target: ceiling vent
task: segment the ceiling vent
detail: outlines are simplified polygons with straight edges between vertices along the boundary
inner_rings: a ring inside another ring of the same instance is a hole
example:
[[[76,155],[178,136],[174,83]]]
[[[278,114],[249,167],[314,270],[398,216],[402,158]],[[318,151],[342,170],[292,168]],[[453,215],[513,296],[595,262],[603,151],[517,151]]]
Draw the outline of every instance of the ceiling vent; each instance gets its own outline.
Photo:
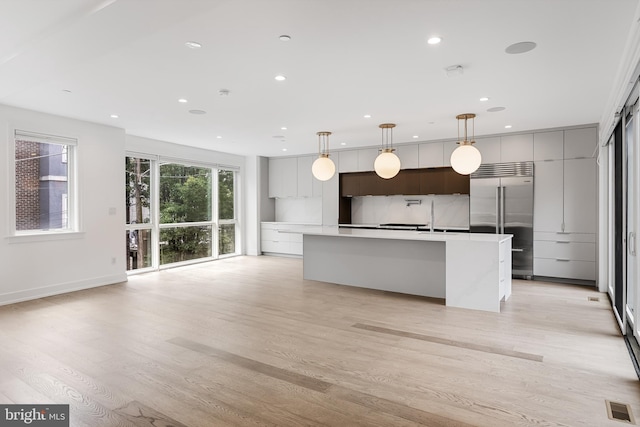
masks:
[[[446,66],[445,71],[448,77],[454,77],[462,75],[464,70],[462,66],[460,65],[453,65],[448,67],[447,68]]]

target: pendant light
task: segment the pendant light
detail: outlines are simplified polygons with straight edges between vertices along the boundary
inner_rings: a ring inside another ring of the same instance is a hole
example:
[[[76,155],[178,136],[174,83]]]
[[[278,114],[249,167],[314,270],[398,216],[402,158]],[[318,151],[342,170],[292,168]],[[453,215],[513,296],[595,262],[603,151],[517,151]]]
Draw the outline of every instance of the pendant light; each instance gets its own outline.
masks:
[[[390,179],[397,175],[401,166],[401,162],[397,155],[393,153],[396,150],[392,148],[393,138],[393,129],[396,125],[391,123],[379,124],[382,131],[382,145],[381,152],[374,161],[374,169],[377,175],[384,179]]]
[[[321,181],[326,181],[332,178],[335,172],[335,164],[329,157],[329,136],[332,132],[322,131],[321,132],[317,132],[319,149],[319,157],[312,163],[312,173],[315,178]]]
[[[462,175],[468,175],[476,171],[480,165],[482,160],[481,154],[478,149],[473,146],[475,142],[473,139],[475,114],[472,113],[458,114],[456,118],[458,121],[458,141],[459,147],[456,148],[451,155],[450,162],[453,169],[458,173]],[[472,121],[472,135],[471,140],[468,139],[467,132],[467,122],[470,118]],[[461,121],[464,121],[464,139],[460,141],[460,127]]]

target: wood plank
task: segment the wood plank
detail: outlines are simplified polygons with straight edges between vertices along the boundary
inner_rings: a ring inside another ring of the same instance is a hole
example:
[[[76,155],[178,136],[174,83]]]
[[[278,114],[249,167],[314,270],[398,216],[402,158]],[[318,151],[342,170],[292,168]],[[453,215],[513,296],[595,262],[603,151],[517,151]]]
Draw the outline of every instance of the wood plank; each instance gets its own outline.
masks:
[[[427,335],[398,330],[359,323],[353,325],[353,327],[365,330],[393,335],[435,343],[467,349],[513,357],[539,362],[543,362],[543,356],[496,347],[481,345],[473,343],[441,338]]]

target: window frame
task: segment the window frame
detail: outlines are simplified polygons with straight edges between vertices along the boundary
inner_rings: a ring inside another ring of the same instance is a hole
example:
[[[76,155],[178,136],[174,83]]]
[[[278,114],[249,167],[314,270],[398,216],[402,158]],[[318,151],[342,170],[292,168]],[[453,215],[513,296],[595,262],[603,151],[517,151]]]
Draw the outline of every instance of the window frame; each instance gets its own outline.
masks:
[[[9,199],[7,205],[9,212],[8,216],[9,220],[7,236],[10,242],[25,241],[41,241],[79,238],[85,233],[81,230],[81,222],[79,205],[78,166],[78,153],[80,144],[78,138],[70,136],[64,136],[48,133],[29,131],[18,128],[10,128],[10,141],[8,148]],[[67,169],[67,228],[18,230],[17,226],[16,173],[16,140],[25,140],[37,143],[52,144],[67,147],[65,157]]]
[[[157,207],[159,202],[158,195],[158,172],[159,168],[158,164],[159,160],[157,156],[132,152],[126,152],[124,159],[131,158],[139,158],[150,162],[150,206],[149,211],[150,219],[148,223],[125,223],[125,233],[136,230],[149,230],[151,238],[151,266],[134,269],[127,269],[127,274],[135,274],[153,271],[156,271],[159,264],[159,234],[157,226],[159,220]],[[125,202],[125,210],[126,208],[126,200]]]
[[[217,222],[216,245],[216,250],[217,258],[225,258],[239,255],[241,252],[240,243],[241,239],[240,239],[238,215],[239,206],[238,185],[239,174],[237,169],[232,167],[216,166],[216,189],[218,192],[216,195],[216,218]],[[219,198],[219,173],[222,171],[233,173],[233,219],[220,219]],[[233,224],[235,229],[234,234],[235,239],[234,246],[235,251],[233,253],[223,254],[219,254],[219,241],[221,233],[221,226]]]
[[[151,219],[150,223],[136,224],[125,224],[125,231],[145,229],[151,231],[151,241],[152,261],[151,266],[142,268],[127,270],[127,276],[152,271],[159,271],[187,265],[213,261],[219,259],[241,255],[242,232],[239,219],[241,215],[241,186],[240,182],[241,176],[241,169],[236,166],[226,166],[214,163],[206,163],[180,158],[130,151],[126,150],[125,157],[129,157],[145,159],[150,161],[151,176],[150,213]],[[160,223],[160,167],[165,164],[176,164],[189,167],[205,168],[211,170],[211,221],[206,221],[175,223]],[[211,226],[211,256],[163,264],[160,263],[160,235],[164,228]],[[219,220],[219,173],[222,170],[234,173],[234,219]],[[220,224],[235,224],[235,253],[219,255]]]

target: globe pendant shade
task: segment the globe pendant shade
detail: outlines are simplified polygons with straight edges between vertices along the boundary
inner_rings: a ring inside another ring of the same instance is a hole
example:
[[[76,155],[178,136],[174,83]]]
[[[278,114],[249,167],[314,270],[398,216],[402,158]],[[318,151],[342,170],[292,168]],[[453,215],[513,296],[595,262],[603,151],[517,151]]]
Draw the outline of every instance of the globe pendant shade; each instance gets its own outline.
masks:
[[[374,163],[374,169],[377,175],[384,179],[388,179],[392,178],[397,175],[400,169],[401,165],[400,158],[392,152],[388,151],[384,151],[378,155]]]
[[[481,154],[478,149],[471,145],[461,145],[453,151],[450,160],[452,168],[458,173],[462,175],[468,175],[476,171],[480,166],[482,159]]]
[[[326,155],[322,155],[314,161],[312,165],[312,173],[315,178],[321,181],[326,181],[332,178],[335,172],[335,165],[333,161]]]

